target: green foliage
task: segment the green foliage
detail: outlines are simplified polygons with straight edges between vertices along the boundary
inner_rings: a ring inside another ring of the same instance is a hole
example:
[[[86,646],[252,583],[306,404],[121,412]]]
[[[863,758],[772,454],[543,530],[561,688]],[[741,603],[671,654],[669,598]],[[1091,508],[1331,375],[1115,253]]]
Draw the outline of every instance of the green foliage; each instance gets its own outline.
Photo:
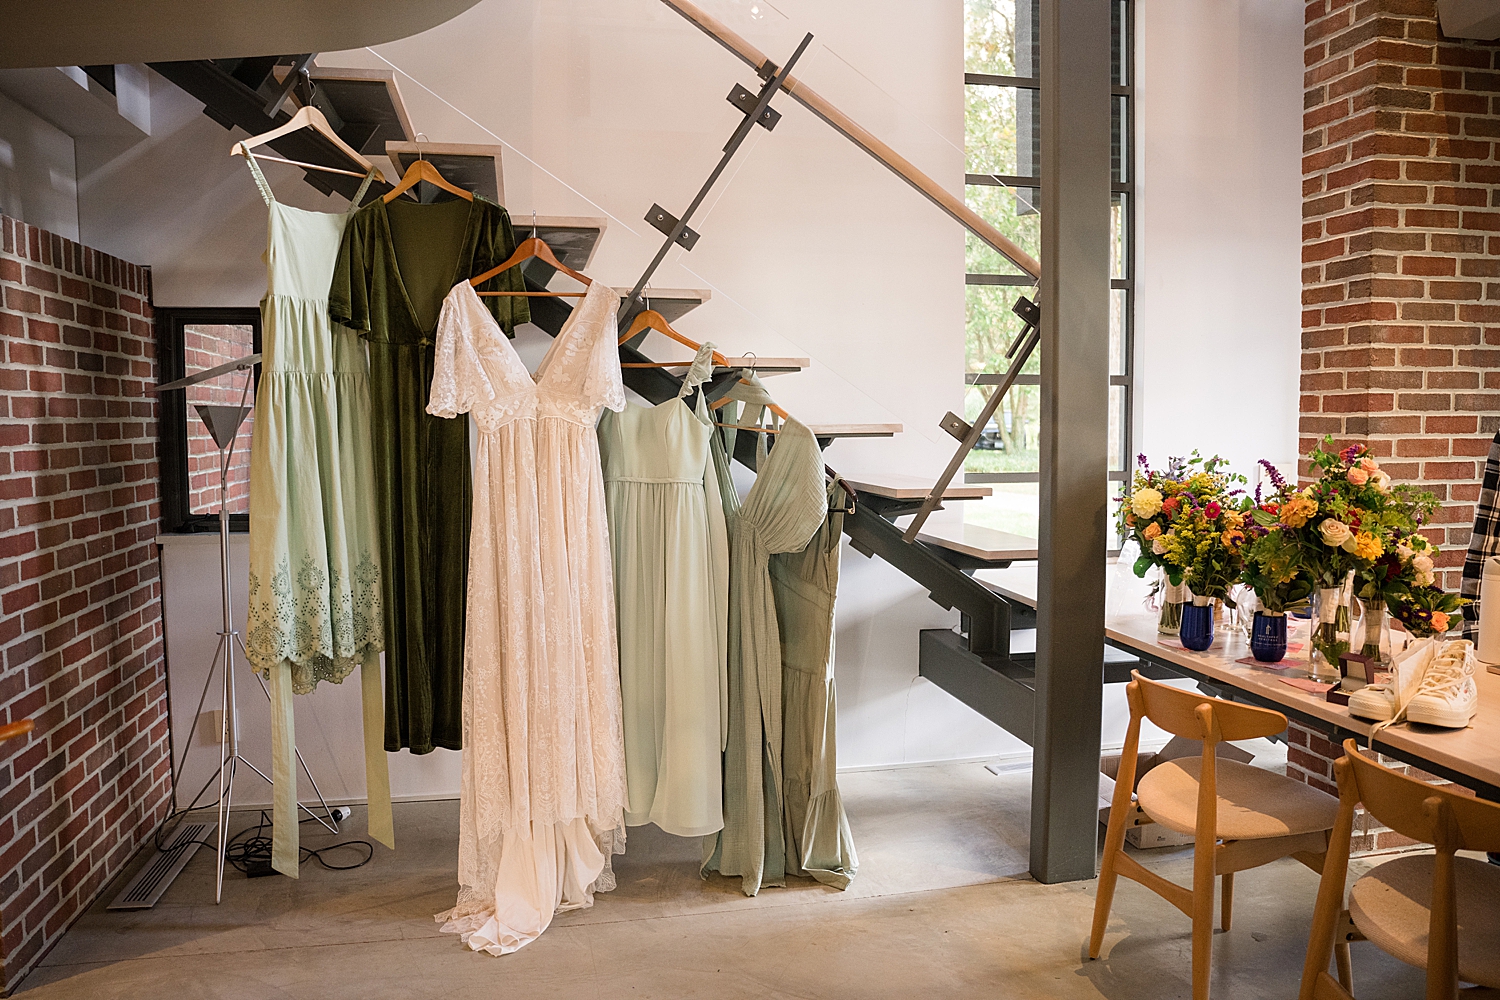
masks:
[[[1265,611],[1282,613],[1306,602],[1312,593],[1314,581],[1305,564],[1303,549],[1296,532],[1275,523],[1275,518],[1262,508],[1256,508],[1252,513],[1256,528],[1264,529],[1264,535],[1251,528],[1253,539],[1244,551],[1243,581],[1252,587]]]

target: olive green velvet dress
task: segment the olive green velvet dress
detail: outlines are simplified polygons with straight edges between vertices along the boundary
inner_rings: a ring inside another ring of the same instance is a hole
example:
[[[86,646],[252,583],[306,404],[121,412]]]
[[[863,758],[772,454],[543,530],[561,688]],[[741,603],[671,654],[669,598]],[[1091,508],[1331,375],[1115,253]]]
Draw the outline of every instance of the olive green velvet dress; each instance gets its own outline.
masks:
[[[379,198],[353,215],[344,231],[329,296],[331,318],[361,332],[369,347],[376,514],[379,523],[385,621],[385,749],[428,753],[436,747],[462,749],[461,713],[468,544],[472,516],[467,417],[444,419],[426,413],[433,367],[435,332],[443,300],[452,287],[505,261],[517,247],[508,213],[499,206],[479,198],[425,204],[399,199],[388,205]],[[491,297],[483,300],[509,336],[530,314],[524,297]],[[485,283],[483,290],[524,290],[519,267]]]

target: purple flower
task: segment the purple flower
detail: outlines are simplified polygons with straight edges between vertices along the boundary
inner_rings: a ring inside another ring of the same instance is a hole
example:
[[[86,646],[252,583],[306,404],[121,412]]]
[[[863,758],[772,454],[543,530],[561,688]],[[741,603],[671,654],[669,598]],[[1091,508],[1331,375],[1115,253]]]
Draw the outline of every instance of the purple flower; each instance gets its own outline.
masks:
[[[1265,468],[1273,485],[1279,490],[1286,486],[1286,481],[1277,468],[1267,460],[1261,459],[1258,464]]]

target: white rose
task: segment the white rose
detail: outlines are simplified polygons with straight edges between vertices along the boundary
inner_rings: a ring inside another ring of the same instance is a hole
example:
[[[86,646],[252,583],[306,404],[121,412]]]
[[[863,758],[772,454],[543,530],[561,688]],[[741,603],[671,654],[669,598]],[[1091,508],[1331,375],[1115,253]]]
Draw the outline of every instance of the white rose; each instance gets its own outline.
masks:
[[[1335,548],[1340,547],[1352,538],[1353,533],[1349,526],[1333,518],[1329,518],[1320,523],[1320,531],[1323,543]]]
[[[1152,553],[1158,555],[1164,555],[1166,552],[1166,547],[1163,540],[1164,536],[1160,536],[1152,541]]]
[[[1396,553],[1401,562],[1408,563],[1412,560],[1415,554],[1415,549],[1403,543],[1396,546]]]
[[[1136,516],[1143,518],[1152,518],[1161,510],[1163,503],[1163,495],[1158,491],[1151,488],[1143,488],[1134,493],[1131,500],[1131,509]]]
[[[1370,481],[1379,493],[1389,495],[1392,491],[1392,481],[1390,476],[1382,470],[1377,470],[1372,476]]]
[[[1433,585],[1435,579],[1434,572],[1434,564],[1432,558],[1425,554],[1417,554],[1412,561],[1412,565],[1416,573],[1416,585],[1425,587]]]

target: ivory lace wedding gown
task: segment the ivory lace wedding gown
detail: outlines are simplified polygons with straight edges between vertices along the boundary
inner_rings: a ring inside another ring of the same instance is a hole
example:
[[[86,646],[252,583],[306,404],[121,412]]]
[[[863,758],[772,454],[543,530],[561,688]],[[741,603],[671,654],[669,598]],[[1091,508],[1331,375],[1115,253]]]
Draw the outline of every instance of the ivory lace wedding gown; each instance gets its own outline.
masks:
[[[623,851],[626,790],[614,597],[604,489],[595,423],[603,407],[618,412],[626,406],[616,347],[615,296],[599,282],[593,284],[556,339],[534,377],[468,282],[461,282],[447,295],[438,328],[429,413],[445,418],[470,411],[479,428],[470,548],[462,717],[464,746],[457,907],[437,917],[471,948],[499,955],[517,950],[544,932],[555,912],[591,906],[594,891],[614,888],[609,853]]]

